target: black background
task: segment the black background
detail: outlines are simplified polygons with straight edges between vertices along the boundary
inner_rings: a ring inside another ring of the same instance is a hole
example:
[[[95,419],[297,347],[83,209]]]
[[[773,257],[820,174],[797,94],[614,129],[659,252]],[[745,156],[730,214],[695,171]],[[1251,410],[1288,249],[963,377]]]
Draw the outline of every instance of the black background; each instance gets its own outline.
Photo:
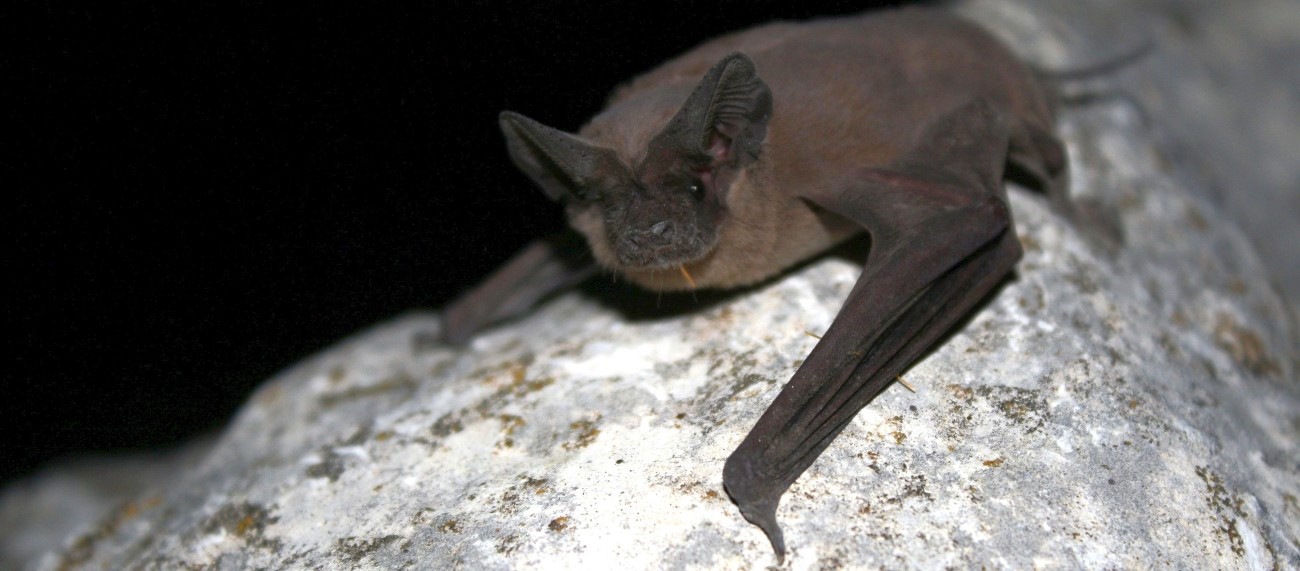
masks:
[[[351,5],[299,8],[278,3],[188,2],[162,6],[46,3],[33,12],[3,18],[18,47],[2,57],[7,91],[17,99],[6,107],[0,185],[4,187],[5,275],[12,292],[4,304],[4,322],[11,336],[3,379],[3,481],[22,475],[55,458],[93,451],[163,448],[222,425],[253,388],[277,371],[349,334],[406,310],[435,308],[480,278],[529,240],[561,228],[561,212],[509,164],[495,121],[499,110],[515,109],[561,129],[574,130],[597,109],[612,86],[715,34],[770,20],[859,11],[862,2],[810,2],[772,9],[741,2],[682,2],[665,11],[649,4],[478,3],[430,2],[398,8]]]

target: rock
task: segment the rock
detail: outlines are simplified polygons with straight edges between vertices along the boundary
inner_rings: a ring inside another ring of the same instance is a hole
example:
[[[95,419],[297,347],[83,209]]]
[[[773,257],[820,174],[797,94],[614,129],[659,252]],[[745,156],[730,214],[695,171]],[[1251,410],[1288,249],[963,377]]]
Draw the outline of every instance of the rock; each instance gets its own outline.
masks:
[[[120,506],[37,538],[17,533],[43,513],[73,513],[67,502],[98,512],[120,494],[82,495],[87,469],[56,469],[9,488],[0,499],[0,549],[5,567],[38,569],[309,568],[742,568],[775,563],[763,534],[742,520],[720,485],[722,463],[774,397],[839,309],[861,267],[832,256],[754,290],[716,299],[664,298],[691,311],[636,311],[616,296],[576,293],[559,298],[525,320],[489,333],[461,352],[436,344],[437,316],[416,313],[364,332],[274,378],[255,394],[230,426],[208,447],[162,462]],[[1016,277],[905,378],[917,392],[895,385],[866,408],[787,494],[777,515],[785,528],[791,568],[1085,567],[1264,568],[1300,566],[1300,398],[1296,324],[1243,233],[1212,203],[1183,186],[1185,162],[1169,161],[1135,102],[1120,98],[1064,108],[1061,130],[1072,152],[1076,194],[1111,204],[1126,238],[1118,249],[1098,248],[1047,207],[1042,197],[1013,187],[1011,197],[1025,254]],[[966,4],[973,17],[1000,22],[1029,54],[1061,51],[1028,10],[1020,13],[1021,30],[997,18],[1009,2]]]
[[[1016,2],[1001,0],[976,0],[956,3],[960,11],[979,20],[1019,48],[1026,58],[1046,70],[1080,69],[1151,41],[1154,47],[1140,66],[1111,75],[1065,89],[1071,98],[1119,104],[1127,99],[1145,122],[1166,175],[1175,180],[1179,188],[1236,223],[1252,241],[1273,284],[1289,299],[1292,309],[1300,308],[1300,260],[1293,245],[1300,244],[1300,184],[1300,128],[1294,118],[1300,116],[1300,65],[1300,7],[1288,0],[1256,0],[1228,3],[1205,0],[1123,0]]]
[[[162,454],[138,453],[79,458],[50,467],[27,479],[6,488],[0,496],[0,569],[23,569],[25,562],[34,562],[44,555],[68,548],[74,561],[77,548],[91,544],[96,536],[86,532],[112,510],[128,517],[142,506],[151,506],[160,500],[157,496],[140,497],[150,483],[163,482],[173,477],[178,468],[201,461],[212,443],[201,438],[178,451]],[[81,534],[73,545],[65,545],[71,531]],[[113,529],[110,519],[97,528],[104,531]]]

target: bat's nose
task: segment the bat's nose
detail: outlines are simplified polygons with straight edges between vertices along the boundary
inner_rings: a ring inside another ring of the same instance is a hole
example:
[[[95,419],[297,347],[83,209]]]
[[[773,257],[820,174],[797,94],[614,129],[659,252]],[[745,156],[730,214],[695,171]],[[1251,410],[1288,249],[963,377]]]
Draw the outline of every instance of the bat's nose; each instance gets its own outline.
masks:
[[[645,228],[626,231],[619,239],[617,249],[620,259],[625,263],[638,266],[651,265],[675,264],[682,255],[687,230],[672,221],[659,221]]]
[[[660,221],[645,229],[628,232],[624,239],[631,246],[635,248],[652,248],[673,242],[677,235],[677,225],[669,221]]]

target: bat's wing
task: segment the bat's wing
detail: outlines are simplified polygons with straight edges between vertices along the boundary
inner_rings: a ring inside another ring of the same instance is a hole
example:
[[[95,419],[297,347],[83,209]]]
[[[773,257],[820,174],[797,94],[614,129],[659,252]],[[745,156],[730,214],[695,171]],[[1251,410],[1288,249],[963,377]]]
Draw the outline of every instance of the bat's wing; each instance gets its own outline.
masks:
[[[445,307],[442,313],[442,336],[445,341],[459,346],[479,331],[491,325],[525,313],[549,295],[571,288],[593,275],[597,267],[584,238],[572,230],[548,238],[532,242],[480,284]]]
[[[865,170],[856,185],[838,192],[805,197],[813,203],[862,225],[872,236],[872,247],[862,274],[831,327],[724,466],[724,486],[747,520],[764,530],[780,558],[784,556],[784,541],[774,515],[782,493],[804,472],[856,414],[1007,276],[1021,254],[1002,185],[1008,147],[1008,128],[996,111],[981,100],[952,112],[929,125],[916,148],[887,168]]]

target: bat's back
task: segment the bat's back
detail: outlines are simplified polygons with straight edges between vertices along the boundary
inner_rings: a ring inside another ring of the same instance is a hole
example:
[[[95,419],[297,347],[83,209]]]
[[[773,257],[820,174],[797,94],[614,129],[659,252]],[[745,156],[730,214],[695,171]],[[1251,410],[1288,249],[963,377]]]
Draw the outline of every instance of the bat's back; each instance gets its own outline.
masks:
[[[1032,71],[1003,45],[977,26],[945,12],[922,9],[906,9],[800,23],[773,23],[713,39],[616,89],[605,113],[593,120],[593,126],[608,120],[623,122],[627,112],[647,114],[644,134],[629,137],[643,141],[660,129],[702,75],[728,53],[741,52],[749,56],[772,91],[774,106],[765,152],[772,153],[778,163],[835,174],[869,165],[884,165],[912,146],[921,129],[932,119],[980,97],[1017,121],[1050,132],[1052,121],[1049,105]],[[793,179],[810,180],[811,172],[791,173]]]

